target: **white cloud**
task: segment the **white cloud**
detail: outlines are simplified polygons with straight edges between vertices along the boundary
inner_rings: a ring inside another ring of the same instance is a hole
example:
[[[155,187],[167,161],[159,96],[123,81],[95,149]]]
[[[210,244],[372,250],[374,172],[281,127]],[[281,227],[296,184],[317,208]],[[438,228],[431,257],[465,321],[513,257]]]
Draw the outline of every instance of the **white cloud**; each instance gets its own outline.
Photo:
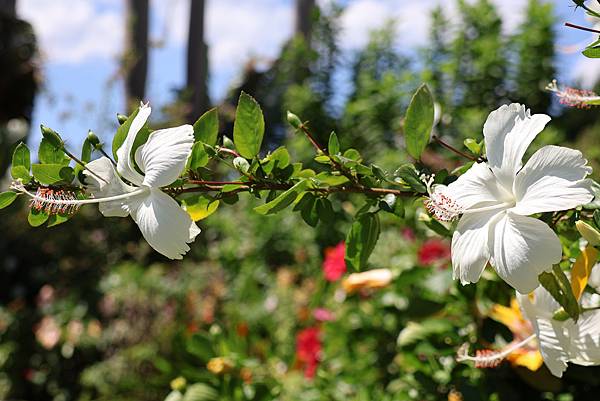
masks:
[[[21,0],[17,3],[19,15],[32,23],[39,39],[42,51],[45,57],[52,62],[68,64],[77,63],[90,59],[115,57],[122,50],[124,24],[118,6],[123,3],[117,3],[113,0],[104,0],[100,2],[61,0]]]

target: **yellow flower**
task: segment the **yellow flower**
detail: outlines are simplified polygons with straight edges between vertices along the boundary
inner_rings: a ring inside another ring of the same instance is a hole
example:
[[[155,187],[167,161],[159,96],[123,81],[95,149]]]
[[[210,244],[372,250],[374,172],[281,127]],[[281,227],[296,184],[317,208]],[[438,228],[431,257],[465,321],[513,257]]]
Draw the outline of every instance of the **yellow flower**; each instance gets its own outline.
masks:
[[[351,274],[342,281],[342,286],[347,293],[351,293],[361,289],[375,289],[382,288],[390,284],[392,280],[392,272],[388,269],[375,269],[373,270]]]

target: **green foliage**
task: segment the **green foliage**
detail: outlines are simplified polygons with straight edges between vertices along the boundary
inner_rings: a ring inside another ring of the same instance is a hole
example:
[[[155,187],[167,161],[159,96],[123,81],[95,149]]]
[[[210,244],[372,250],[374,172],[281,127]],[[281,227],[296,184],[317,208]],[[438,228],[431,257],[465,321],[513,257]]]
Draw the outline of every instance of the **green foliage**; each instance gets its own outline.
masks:
[[[40,143],[38,151],[38,158],[41,164],[57,164],[65,166],[69,164],[70,159],[64,152],[62,148],[58,148],[53,145],[48,139],[44,138]]]
[[[34,178],[42,184],[46,185],[69,184],[74,180],[75,174],[73,168],[60,164],[32,164],[32,173]]]
[[[377,214],[369,213],[365,213],[357,216],[353,222],[350,230],[346,238],[346,250],[345,259],[348,265],[355,270],[362,270],[367,266],[367,262],[377,243],[381,231],[379,218]]]
[[[273,214],[278,212],[284,209],[296,200],[300,193],[307,189],[309,185],[309,181],[303,180],[297,183],[293,186],[276,197],[272,200],[268,202],[263,205],[259,206],[254,209],[257,213],[262,214]]]
[[[11,176],[15,179],[21,179],[24,183],[28,183],[31,179],[30,172],[31,165],[30,158],[30,152],[28,147],[23,143],[19,143],[15,149],[12,156],[11,172]]]
[[[204,142],[199,141],[194,143],[191,154],[188,160],[187,164],[187,168],[191,170],[196,170],[207,165],[209,161],[209,156],[205,148]]]
[[[7,191],[0,193],[0,209],[3,209],[11,205],[17,197],[17,193],[12,191]]]
[[[260,150],[265,129],[265,124],[262,111],[256,100],[247,94],[242,92],[239,99],[236,114],[233,137],[236,148],[241,155],[248,159],[254,158]]]
[[[422,85],[415,93],[412,98],[406,114],[404,129],[405,139],[408,153],[416,159],[419,159],[429,141],[434,120],[434,108],[433,99],[427,85]]]
[[[211,146],[215,146],[217,142],[218,135],[219,129],[219,121],[218,112],[217,108],[213,108],[204,113],[193,125],[195,141],[199,141],[207,144]]]

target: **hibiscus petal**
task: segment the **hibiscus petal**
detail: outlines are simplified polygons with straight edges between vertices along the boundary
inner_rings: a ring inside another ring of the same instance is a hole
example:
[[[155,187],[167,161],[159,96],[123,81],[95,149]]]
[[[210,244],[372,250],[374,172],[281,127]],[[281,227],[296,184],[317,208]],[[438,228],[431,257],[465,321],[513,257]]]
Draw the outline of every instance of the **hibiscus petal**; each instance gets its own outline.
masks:
[[[490,257],[488,247],[489,225],[493,224],[499,214],[498,210],[494,211],[475,213],[462,216],[453,235],[452,241],[451,252],[454,279],[460,279],[462,284],[473,283],[478,281]]]
[[[158,252],[171,259],[182,259],[183,255],[190,250],[188,243],[192,242],[200,230],[185,211],[178,205],[176,201],[158,189],[153,188],[148,196],[131,205],[131,216],[138,225],[146,241]]]
[[[476,163],[465,173],[456,180],[443,189],[443,192],[465,209],[484,204],[487,205],[504,202],[510,200],[511,194],[506,191],[501,187],[490,169],[486,163]]]
[[[538,275],[544,271],[550,270],[552,265],[560,261],[562,254],[562,247],[557,236],[548,225],[541,221],[530,217],[522,216],[508,211],[490,230],[489,248],[491,255],[491,262],[500,277],[519,292],[528,293],[534,290],[538,285]]]
[[[117,174],[111,161],[107,157],[103,157],[86,164],[87,168],[92,171],[98,176],[104,179],[105,181],[100,180],[96,177],[86,170],[83,171],[88,190],[96,198],[103,198],[123,194],[128,192],[132,192],[137,189],[124,183]],[[128,205],[129,199],[122,200],[99,203],[99,209],[102,214],[107,217],[125,217],[129,215],[129,209]]]
[[[135,157],[137,164],[145,173],[143,184],[152,187],[159,187],[168,185],[177,179],[184,169],[192,148],[194,142],[193,127],[190,125],[183,125],[178,127],[154,131],[150,135],[147,142],[138,148]]]
[[[551,118],[543,114],[530,115],[530,111],[520,104],[503,105],[490,114],[484,126],[484,133],[488,162],[497,178],[507,190],[512,190],[514,177],[522,166],[522,159],[528,147],[536,136],[542,131]]]
[[[137,135],[146,122],[151,112],[151,108],[145,104],[141,104],[138,113],[132,122],[124,142],[117,151],[117,155],[118,159],[117,164],[117,170],[121,176],[136,185],[141,185],[144,179],[144,178],[135,168],[133,161],[132,149]]]
[[[559,322],[552,319],[552,313],[558,308],[558,304],[543,287],[538,287],[531,296],[526,294],[517,294],[517,298],[525,316],[532,324],[538,341],[540,352],[547,367],[554,376],[561,377],[566,369],[569,358],[568,350],[570,341],[569,328],[573,322]]]
[[[543,212],[567,210],[589,202],[594,198],[591,189],[591,181],[582,179],[592,172],[592,168],[588,166],[580,151],[558,146],[549,145],[542,148],[535,153],[517,175],[514,185],[514,189],[517,205],[513,211],[518,214],[527,215]]]
[[[592,311],[584,312],[579,318],[577,322],[573,327],[571,331],[571,361],[577,364],[587,366],[600,364],[600,310],[594,310]]]

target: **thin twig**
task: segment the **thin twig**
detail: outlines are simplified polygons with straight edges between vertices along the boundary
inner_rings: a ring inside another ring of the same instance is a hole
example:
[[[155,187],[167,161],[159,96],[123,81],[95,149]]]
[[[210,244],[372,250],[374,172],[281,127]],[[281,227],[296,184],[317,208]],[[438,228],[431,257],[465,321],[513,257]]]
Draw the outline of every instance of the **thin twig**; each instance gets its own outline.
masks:
[[[85,163],[71,153],[64,147],[63,148],[64,153],[77,163],[82,166],[82,168],[89,172],[95,177],[104,182],[109,185],[109,182],[105,179],[101,177],[88,168]]]
[[[581,30],[594,33],[600,34],[600,30],[598,30],[582,26],[567,22],[566,21],[565,26]]]
[[[433,134],[432,138],[439,144],[449,150],[461,156],[473,161],[477,162],[478,158],[463,152],[446,143],[440,139],[440,138]]]
[[[363,187],[353,175],[343,166],[336,160],[332,158],[331,154],[329,153],[328,149],[324,148],[318,143],[314,137],[303,123],[299,128],[301,129],[318,152],[322,153],[329,158],[335,169],[345,176],[351,182],[356,186],[360,188]]]

